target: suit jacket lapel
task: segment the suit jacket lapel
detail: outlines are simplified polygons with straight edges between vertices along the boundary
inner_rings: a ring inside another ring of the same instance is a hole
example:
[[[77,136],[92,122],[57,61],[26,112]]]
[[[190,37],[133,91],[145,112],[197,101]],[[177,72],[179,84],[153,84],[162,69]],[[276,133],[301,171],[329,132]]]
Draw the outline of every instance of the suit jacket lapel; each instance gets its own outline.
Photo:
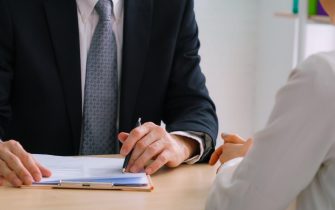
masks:
[[[79,37],[77,13],[77,8],[75,0],[47,0],[45,3],[45,7],[47,19],[56,57],[59,73],[63,87],[64,96],[73,136],[75,152],[78,153],[79,149],[81,128],[82,107],[81,96],[81,81],[80,58],[80,52]]]
[[[125,0],[124,5],[124,9],[125,13],[124,18],[124,35],[122,73],[121,85],[120,112],[120,131],[129,131],[135,123],[137,116],[134,116],[134,111],[136,104],[137,97],[143,73],[144,73],[145,65],[150,38],[151,25],[152,21],[153,0]]]

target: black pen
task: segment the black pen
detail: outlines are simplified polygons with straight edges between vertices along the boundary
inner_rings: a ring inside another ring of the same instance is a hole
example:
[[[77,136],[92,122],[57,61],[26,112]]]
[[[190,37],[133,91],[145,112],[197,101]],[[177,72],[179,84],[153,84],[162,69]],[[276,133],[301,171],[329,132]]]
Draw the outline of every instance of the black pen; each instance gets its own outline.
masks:
[[[132,149],[125,158],[124,163],[122,169],[122,173],[125,173],[127,167],[133,151]],[[136,124],[135,128],[141,126],[141,118],[139,118]]]

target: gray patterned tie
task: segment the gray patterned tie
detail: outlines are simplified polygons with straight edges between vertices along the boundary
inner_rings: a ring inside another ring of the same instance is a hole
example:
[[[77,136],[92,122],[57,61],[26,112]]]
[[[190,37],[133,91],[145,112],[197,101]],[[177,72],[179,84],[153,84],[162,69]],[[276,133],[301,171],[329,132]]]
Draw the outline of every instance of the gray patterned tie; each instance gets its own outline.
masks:
[[[115,36],[112,30],[112,11],[113,6],[111,0],[99,0],[95,7],[96,10],[99,15],[99,21],[94,33],[88,54],[87,60],[85,90],[84,98],[83,127],[81,147],[80,151],[82,155],[104,154],[119,153],[118,142],[116,138],[117,132],[116,124],[117,118],[118,92],[117,52],[117,48]]]

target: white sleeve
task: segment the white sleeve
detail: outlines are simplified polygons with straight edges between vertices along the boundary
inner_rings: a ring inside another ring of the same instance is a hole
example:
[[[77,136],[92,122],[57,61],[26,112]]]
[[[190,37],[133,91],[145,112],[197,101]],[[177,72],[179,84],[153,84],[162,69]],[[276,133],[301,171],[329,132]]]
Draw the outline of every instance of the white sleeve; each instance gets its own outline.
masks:
[[[280,90],[277,96],[275,106],[266,128],[262,131],[255,135],[253,147],[232,175],[228,175],[222,172],[218,174],[210,193],[206,206],[207,210],[284,210],[295,198],[312,180],[323,161],[333,141],[335,120],[335,78],[334,73],[327,62],[323,62],[319,57],[315,56],[307,60],[302,67],[303,71],[297,70],[293,72],[287,85]]]

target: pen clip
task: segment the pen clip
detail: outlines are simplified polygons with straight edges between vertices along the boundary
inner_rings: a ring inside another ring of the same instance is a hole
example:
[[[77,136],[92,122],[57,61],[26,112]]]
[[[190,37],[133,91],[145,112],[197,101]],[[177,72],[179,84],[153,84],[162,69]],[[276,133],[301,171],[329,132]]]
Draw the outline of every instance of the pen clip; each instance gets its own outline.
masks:
[[[137,126],[140,126],[141,125],[141,121],[142,121],[141,117],[139,117],[137,123],[136,127]]]

